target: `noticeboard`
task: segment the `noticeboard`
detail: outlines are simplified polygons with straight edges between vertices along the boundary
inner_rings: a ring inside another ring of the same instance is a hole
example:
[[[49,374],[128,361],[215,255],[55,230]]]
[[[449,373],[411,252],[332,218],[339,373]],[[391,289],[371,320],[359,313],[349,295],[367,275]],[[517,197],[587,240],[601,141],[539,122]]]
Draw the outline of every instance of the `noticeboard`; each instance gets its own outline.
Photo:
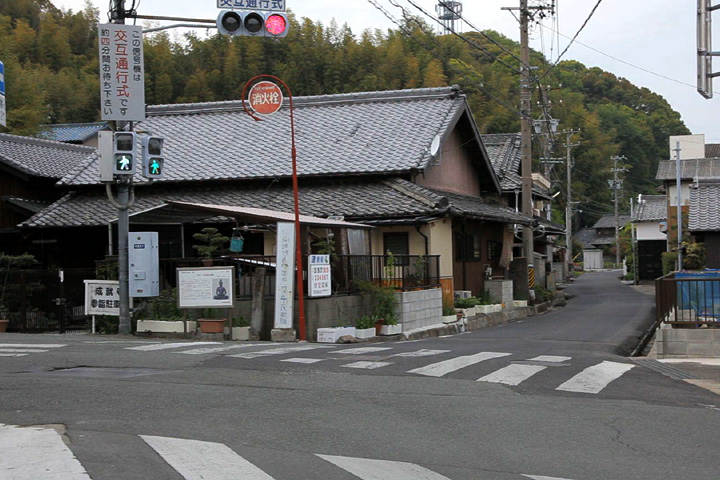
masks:
[[[222,267],[177,268],[178,308],[232,308],[234,304],[234,287],[235,269],[231,266],[220,266]]]
[[[255,10],[271,11],[282,12],[286,12],[286,0],[217,0],[217,8],[224,9]]]
[[[141,121],[145,119],[145,99],[143,45],[142,27],[138,26],[119,24],[98,24],[101,107],[101,120],[128,121]]]
[[[119,281],[97,280],[84,280],[85,288],[85,315],[104,315],[119,316],[120,301],[119,290]]]
[[[316,255],[318,254],[309,256],[309,297],[323,297],[332,295],[331,282],[331,274],[330,255]]]

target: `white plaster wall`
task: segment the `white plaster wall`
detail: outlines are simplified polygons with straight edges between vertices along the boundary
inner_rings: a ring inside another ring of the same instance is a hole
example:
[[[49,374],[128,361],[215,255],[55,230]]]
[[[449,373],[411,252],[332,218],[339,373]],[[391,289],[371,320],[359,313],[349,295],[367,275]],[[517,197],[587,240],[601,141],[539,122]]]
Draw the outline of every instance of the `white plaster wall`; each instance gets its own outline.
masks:
[[[667,240],[667,235],[660,231],[660,222],[642,222],[636,224],[636,233],[638,241],[651,240]]]
[[[680,159],[694,159],[705,158],[705,138],[704,134],[697,134],[693,135],[669,136],[670,159],[675,159],[676,142],[680,142]]]
[[[668,182],[668,192],[667,194],[669,201],[670,206],[677,206],[677,192],[676,183],[674,180]],[[692,182],[690,181],[682,181],[681,185],[682,205],[689,205],[690,199],[690,191],[689,187]]]
[[[452,220],[446,218],[431,223],[429,226],[430,250],[430,254],[437,255],[441,255],[440,260],[440,276],[444,278],[453,276],[452,226]]]

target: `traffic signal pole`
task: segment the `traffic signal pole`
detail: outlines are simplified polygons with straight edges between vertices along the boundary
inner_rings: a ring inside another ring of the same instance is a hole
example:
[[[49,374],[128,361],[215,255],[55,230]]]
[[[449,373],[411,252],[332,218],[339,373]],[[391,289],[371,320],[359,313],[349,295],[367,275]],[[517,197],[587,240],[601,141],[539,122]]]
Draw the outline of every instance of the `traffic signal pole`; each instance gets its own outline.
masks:
[[[119,296],[119,334],[126,335],[131,334],[130,309],[129,284],[128,249],[129,217],[130,200],[132,185],[132,175],[128,178],[120,177],[117,185],[118,231],[118,252]],[[116,24],[125,24],[125,0],[112,0],[111,21]],[[116,130],[125,130],[126,122],[116,121]]]

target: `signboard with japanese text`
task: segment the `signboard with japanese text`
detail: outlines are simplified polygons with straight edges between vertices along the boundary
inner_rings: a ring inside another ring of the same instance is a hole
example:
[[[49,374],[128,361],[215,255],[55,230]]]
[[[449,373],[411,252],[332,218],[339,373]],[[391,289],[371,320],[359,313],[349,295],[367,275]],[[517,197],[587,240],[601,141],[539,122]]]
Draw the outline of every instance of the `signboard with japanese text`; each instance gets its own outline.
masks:
[[[330,255],[310,255],[309,260],[309,297],[323,297],[332,295],[331,282],[331,276]]]
[[[283,100],[282,90],[275,84],[269,81],[261,81],[254,85],[249,92],[248,99],[250,106],[257,114],[266,115],[271,115],[279,111],[282,106]]]
[[[277,227],[276,268],[276,285],[275,308],[274,328],[279,329],[289,329],[293,328],[294,280],[295,276],[295,227],[293,223],[283,222],[278,222]]]
[[[177,268],[177,291],[179,308],[234,308],[234,267],[221,266],[221,267],[189,268]]]
[[[85,315],[104,315],[119,316],[120,301],[119,292],[119,281],[95,280],[85,280]]]
[[[217,8],[225,9],[228,8],[232,9],[249,10],[278,11],[286,12],[286,0],[217,0]]]
[[[145,100],[143,46],[142,27],[122,24],[99,24],[99,55],[101,99],[101,120],[130,121],[141,121],[145,119]]]

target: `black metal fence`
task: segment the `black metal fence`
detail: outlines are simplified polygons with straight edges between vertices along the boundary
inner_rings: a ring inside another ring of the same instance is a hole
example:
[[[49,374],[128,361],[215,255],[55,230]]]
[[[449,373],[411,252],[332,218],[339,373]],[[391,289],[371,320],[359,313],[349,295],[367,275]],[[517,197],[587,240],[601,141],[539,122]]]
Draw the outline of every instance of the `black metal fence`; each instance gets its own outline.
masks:
[[[1,271],[0,286],[0,317],[9,320],[8,331],[30,333],[61,333],[87,330],[89,325],[88,318],[83,314],[84,296],[84,280],[95,278],[95,269],[48,270],[34,269],[11,270]]]
[[[673,324],[696,325],[708,324],[720,326],[720,272],[704,272],[688,273],[682,272],[672,273],[656,280],[656,307],[657,321]]]
[[[391,286],[399,290],[407,290],[427,288],[435,288],[440,286],[440,255],[397,255],[390,257],[383,255],[332,255],[331,260],[332,282],[333,293],[344,294],[355,293],[360,290],[364,282],[370,282],[380,285]],[[251,298],[253,293],[253,282],[258,268],[265,268],[264,294],[267,298],[275,295],[275,256],[238,256],[213,259],[212,266],[236,266],[236,298]],[[161,289],[176,288],[176,269],[182,267],[204,267],[202,259],[161,259]],[[305,275],[305,291],[307,292],[307,275]],[[307,271],[306,264],[303,270]]]

